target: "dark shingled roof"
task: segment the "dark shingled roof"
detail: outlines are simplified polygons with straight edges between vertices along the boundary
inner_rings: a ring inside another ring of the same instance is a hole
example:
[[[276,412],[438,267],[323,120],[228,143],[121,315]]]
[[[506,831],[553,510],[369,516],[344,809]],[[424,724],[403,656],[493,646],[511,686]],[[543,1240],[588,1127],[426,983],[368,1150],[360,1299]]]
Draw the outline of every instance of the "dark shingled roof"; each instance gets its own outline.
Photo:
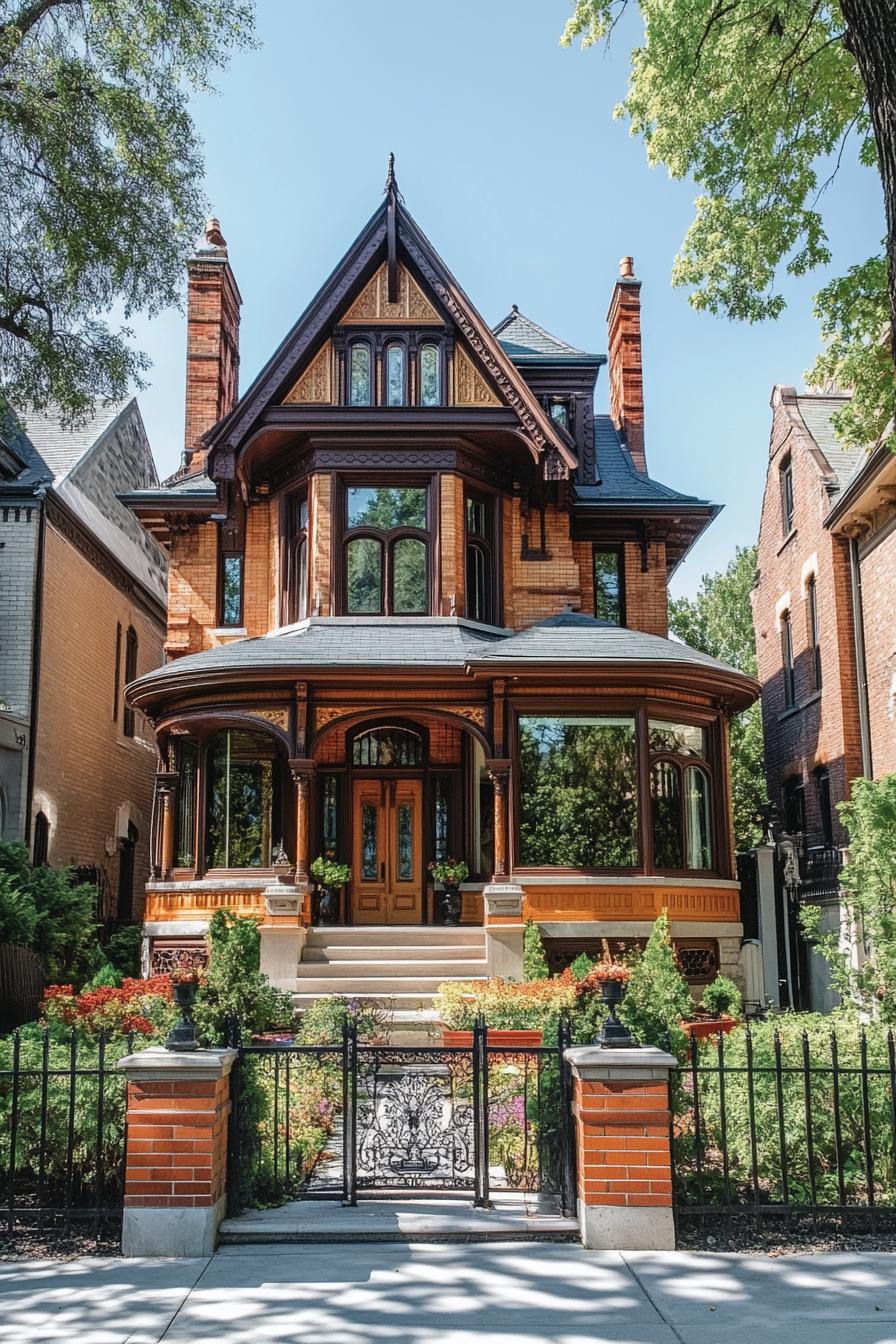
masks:
[[[688,504],[707,505],[708,501],[676,491],[636,469],[628,451],[609,416],[599,414],[595,419],[595,460],[597,484],[581,484],[576,486],[576,499],[583,503]]]
[[[866,453],[862,447],[844,445],[836,438],[831,417],[849,402],[850,394],[800,393],[796,398],[798,408],[806,427],[835,474],[838,489],[842,490],[865,459]]]
[[[584,362],[605,362],[605,356],[583,351],[552,335],[521,313],[514,304],[512,311],[493,328],[503,349],[514,362],[573,363]]]

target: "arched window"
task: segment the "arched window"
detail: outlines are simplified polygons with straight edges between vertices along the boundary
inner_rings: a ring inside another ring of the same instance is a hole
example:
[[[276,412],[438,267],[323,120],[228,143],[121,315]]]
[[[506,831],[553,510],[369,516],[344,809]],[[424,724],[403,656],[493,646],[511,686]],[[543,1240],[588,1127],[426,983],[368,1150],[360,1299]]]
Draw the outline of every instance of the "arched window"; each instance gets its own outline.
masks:
[[[429,612],[429,564],[428,491],[425,486],[349,486],[345,493],[344,533],[345,581],[344,611],[348,614],[423,615]]]
[[[136,679],[137,673],[138,645],[138,636],[133,627],[129,627],[126,636],[125,667],[125,686]],[[125,705],[123,716],[123,732],[125,736],[133,738],[135,734],[135,712],[130,706]]]
[[[48,862],[50,825],[47,816],[41,811],[34,817],[33,836],[32,863],[34,867],[45,867]]]
[[[127,923],[133,919],[133,909],[135,862],[135,852],[139,837],[139,832],[132,822],[128,822],[128,836],[119,843],[119,864],[118,887],[116,916],[119,921]]]
[[[281,758],[275,742],[265,734],[226,730],[215,735],[208,743],[206,813],[206,868],[213,869],[269,868],[272,864],[273,849],[282,837]]]
[[[349,403],[353,406],[370,406],[372,399],[371,347],[364,341],[357,341],[351,345],[349,352]]]
[[[420,346],[419,359],[419,405],[430,407],[440,405],[442,400],[441,387],[441,358],[440,347],[431,341]]]
[[[492,499],[484,495],[468,493],[465,502],[466,561],[465,566],[465,611],[469,619],[493,624],[496,618],[494,597],[496,584],[495,579],[494,530],[493,520],[494,512]]]
[[[406,389],[406,366],[404,346],[397,342],[391,342],[386,348],[384,362],[385,396],[385,404],[390,407],[396,407],[405,405],[407,400]]]
[[[352,762],[354,766],[374,768],[414,768],[423,765],[423,743],[421,735],[413,730],[394,726],[384,726],[364,732],[355,738],[352,747]]]
[[[795,682],[792,631],[790,612],[785,610],[780,616],[781,630],[781,649],[784,702],[786,707],[792,707],[795,702]]]
[[[650,754],[651,809],[654,865],[657,870],[707,870],[713,867],[711,773],[707,760],[708,746],[706,729],[699,726],[650,719],[648,726]]]

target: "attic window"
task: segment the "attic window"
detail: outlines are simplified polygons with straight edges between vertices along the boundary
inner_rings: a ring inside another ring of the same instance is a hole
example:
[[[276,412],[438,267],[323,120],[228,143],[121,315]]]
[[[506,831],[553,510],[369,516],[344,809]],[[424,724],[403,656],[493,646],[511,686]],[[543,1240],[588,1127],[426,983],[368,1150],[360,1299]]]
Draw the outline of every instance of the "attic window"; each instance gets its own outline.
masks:
[[[371,374],[371,351],[367,342],[359,341],[351,345],[349,363],[349,401],[352,406],[369,406],[371,402],[372,381]]]
[[[435,342],[427,342],[421,346],[419,357],[419,371],[420,405],[429,407],[441,405],[441,355],[440,348]]]
[[[553,398],[549,403],[549,412],[552,420],[568,431],[570,427],[570,406],[567,400]]]

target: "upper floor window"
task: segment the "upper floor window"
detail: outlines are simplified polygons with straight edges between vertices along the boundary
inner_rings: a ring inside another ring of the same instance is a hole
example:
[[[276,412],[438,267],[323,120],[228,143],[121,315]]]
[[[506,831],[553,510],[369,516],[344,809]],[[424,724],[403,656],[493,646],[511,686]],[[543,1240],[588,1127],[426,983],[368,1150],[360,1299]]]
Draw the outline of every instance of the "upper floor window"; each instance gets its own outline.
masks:
[[[356,341],[350,346],[349,357],[349,401],[351,406],[369,406],[372,401],[372,366],[371,349],[367,341]]]
[[[220,624],[224,627],[240,627],[242,623],[243,591],[243,555],[238,553],[223,554],[221,569]]]
[[[429,612],[430,541],[428,517],[428,490],[426,486],[371,486],[348,486],[345,492],[344,532],[343,536],[345,611],[349,614],[394,615],[423,615]]]
[[[708,761],[707,731],[703,727],[652,719],[648,722],[653,850],[653,865],[660,870],[704,870],[712,868],[711,770]]]
[[[308,501],[306,496],[289,500],[291,512],[290,521],[287,584],[287,620],[292,622],[304,620],[308,614]]]
[[[386,347],[384,363],[385,397],[386,406],[393,407],[406,405],[407,400],[407,386],[405,349],[403,345],[397,342],[392,342]]]
[[[593,552],[594,602],[595,617],[619,625],[624,624],[623,599],[624,590],[623,579],[623,561],[621,549],[617,547],[596,547]]]
[[[784,823],[786,832],[793,836],[805,834],[806,827],[805,787],[801,776],[792,776],[785,780],[782,788]]]
[[[494,500],[489,496],[477,493],[468,493],[465,500],[465,584],[465,609],[468,619],[493,624],[496,619],[495,598]]]
[[[441,353],[439,345],[434,342],[426,342],[419,349],[419,402],[421,406],[431,407],[440,405],[442,400]]]
[[[783,535],[787,537],[793,529],[794,513],[794,497],[792,463],[789,454],[783,461],[780,468],[780,481]]]
[[[784,702],[786,707],[792,707],[795,702],[795,684],[791,620],[789,611],[784,611],[781,616],[781,647]]]
[[[815,575],[811,574],[808,579],[806,591],[809,645],[813,656],[813,666],[815,689],[820,691],[822,684],[822,673],[820,640],[818,620],[816,583]]]
[[[556,423],[562,426],[566,430],[570,430],[570,406],[567,399],[553,398],[549,400],[548,407],[551,418]]]
[[[129,627],[126,634],[125,653],[125,686],[137,677],[138,637],[133,627]],[[135,737],[135,712],[130,706],[125,705],[123,713],[123,734],[128,737]]]

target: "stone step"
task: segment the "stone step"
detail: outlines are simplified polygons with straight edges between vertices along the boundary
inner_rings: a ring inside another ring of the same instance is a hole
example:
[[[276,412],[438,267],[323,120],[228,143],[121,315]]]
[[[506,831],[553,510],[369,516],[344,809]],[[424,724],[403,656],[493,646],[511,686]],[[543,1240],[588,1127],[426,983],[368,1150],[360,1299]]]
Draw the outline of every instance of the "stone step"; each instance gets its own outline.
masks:
[[[326,926],[315,926],[309,930],[307,946],[314,947],[343,945],[348,946],[420,946],[432,943],[456,946],[485,947],[485,930],[478,926],[411,925],[407,926],[392,925],[382,926],[371,925],[346,927]]]
[[[320,964],[330,962],[351,963],[366,963],[429,960],[445,963],[466,963],[472,960],[484,960],[484,939],[481,944],[420,942],[395,943],[389,944],[306,943],[302,957],[302,964]],[[478,959],[476,953],[482,953]]]
[[[361,998],[369,996],[390,997],[404,993],[433,997],[445,979],[443,975],[383,976],[361,976],[353,974],[349,977],[333,978],[299,975],[294,983],[294,991],[305,994],[340,994]]]
[[[394,978],[398,971],[402,977],[425,977],[429,979],[479,979],[487,977],[487,963],[485,959],[443,961],[440,957],[397,960],[390,958],[355,961],[329,958],[303,959],[298,969],[299,979],[304,979],[306,975],[318,979],[343,979],[356,983],[358,979],[381,978]]]
[[[307,991],[303,985],[302,990],[292,990],[292,1003],[295,1011],[302,1012],[325,994],[340,994],[345,997],[394,1010],[431,1010],[434,996],[434,991],[415,991],[379,992],[375,991],[357,992],[351,987],[336,989],[331,984],[324,990]]]

